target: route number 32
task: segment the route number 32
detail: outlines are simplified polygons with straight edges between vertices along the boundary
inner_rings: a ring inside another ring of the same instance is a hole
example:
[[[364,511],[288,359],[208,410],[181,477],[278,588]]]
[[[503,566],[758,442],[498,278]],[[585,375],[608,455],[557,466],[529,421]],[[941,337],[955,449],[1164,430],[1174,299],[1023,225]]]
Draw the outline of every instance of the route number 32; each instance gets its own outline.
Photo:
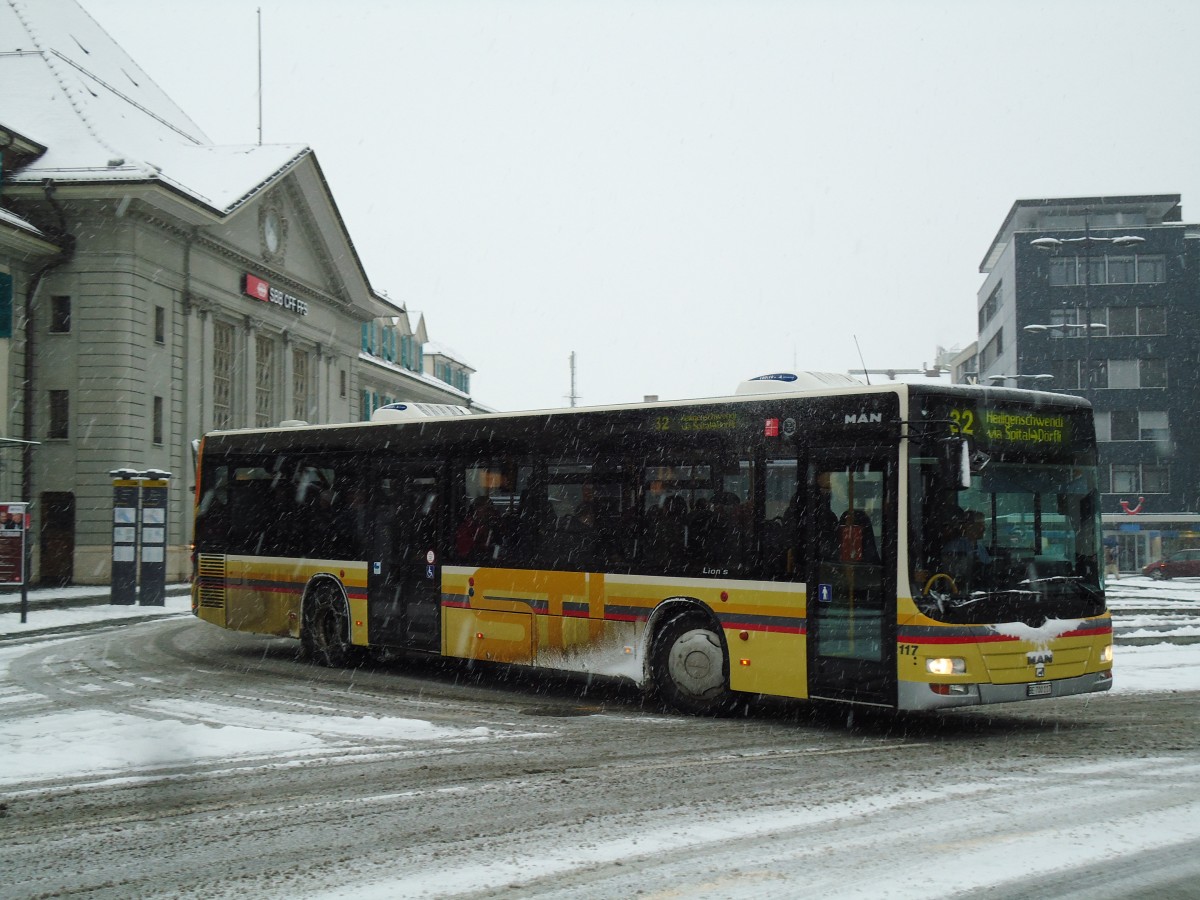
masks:
[[[974,411],[969,409],[953,409],[949,412],[952,424],[950,430],[952,434],[974,435],[975,415]]]

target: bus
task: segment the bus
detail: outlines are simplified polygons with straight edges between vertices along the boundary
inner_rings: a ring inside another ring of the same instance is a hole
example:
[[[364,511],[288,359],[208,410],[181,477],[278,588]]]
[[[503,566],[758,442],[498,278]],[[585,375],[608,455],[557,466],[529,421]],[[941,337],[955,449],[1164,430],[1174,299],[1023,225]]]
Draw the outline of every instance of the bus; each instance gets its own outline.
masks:
[[[197,618],[228,629],[297,639],[313,660],[328,666],[354,665],[368,651],[418,654],[629,679],[681,712],[711,715],[753,695],[839,702],[902,710],[926,710],[1105,691],[1112,684],[1112,628],[1104,592],[1094,424],[1088,403],[1068,395],[976,386],[847,384],[805,373],[758,378],[730,398],[463,416],[396,403],[369,422],[214,432],[202,438],[196,486],[192,607]]]

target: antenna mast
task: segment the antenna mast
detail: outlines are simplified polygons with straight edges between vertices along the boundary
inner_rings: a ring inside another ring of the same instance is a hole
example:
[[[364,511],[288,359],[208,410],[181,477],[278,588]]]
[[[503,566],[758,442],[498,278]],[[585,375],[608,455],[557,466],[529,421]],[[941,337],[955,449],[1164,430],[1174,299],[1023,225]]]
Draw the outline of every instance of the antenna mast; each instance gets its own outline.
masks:
[[[263,102],[262,79],[262,14],[261,7],[257,7],[258,29],[258,144],[261,146],[263,142]]]
[[[570,403],[570,407],[575,408],[578,397],[576,390],[576,352],[572,351],[569,357],[570,379],[570,393],[568,397]]]

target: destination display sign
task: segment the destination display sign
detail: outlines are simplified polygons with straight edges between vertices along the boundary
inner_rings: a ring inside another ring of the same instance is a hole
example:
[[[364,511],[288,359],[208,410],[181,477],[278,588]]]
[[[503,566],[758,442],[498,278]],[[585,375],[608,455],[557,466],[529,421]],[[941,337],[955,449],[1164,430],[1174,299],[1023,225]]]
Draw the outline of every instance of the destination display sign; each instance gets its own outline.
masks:
[[[959,405],[951,407],[948,412],[950,434],[961,436],[974,443],[991,446],[1014,445],[1037,446],[1056,445],[1060,446],[1070,444],[1072,417],[1062,411],[1042,412],[1021,407]]]
[[[668,432],[707,432],[735,430],[739,424],[738,416],[732,412],[696,412],[689,411],[658,416],[652,420],[652,430]]]

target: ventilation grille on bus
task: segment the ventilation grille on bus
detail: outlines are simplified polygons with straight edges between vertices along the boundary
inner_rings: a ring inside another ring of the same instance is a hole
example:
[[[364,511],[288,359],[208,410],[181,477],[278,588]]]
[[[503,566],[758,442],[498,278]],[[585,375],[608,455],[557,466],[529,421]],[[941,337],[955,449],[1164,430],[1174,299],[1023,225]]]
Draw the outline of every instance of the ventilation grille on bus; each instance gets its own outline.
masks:
[[[198,560],[198,567],[199,603],[201,607],[213,609],[224,609],[226,600],[225,591],[225,557],[221,555],[212,555],[200,554]]]

